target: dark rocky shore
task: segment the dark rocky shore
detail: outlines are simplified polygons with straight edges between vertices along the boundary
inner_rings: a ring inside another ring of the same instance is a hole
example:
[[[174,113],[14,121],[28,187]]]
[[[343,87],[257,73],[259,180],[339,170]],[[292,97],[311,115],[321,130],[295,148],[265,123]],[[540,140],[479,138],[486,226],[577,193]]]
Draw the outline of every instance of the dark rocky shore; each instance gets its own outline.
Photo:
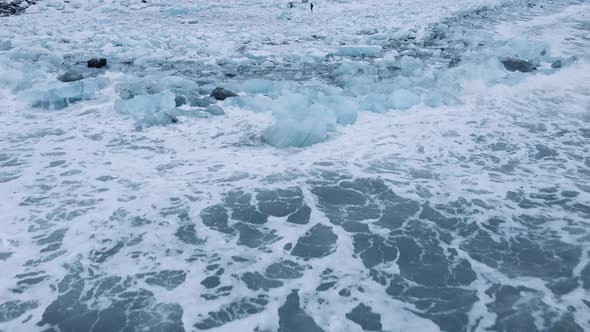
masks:
[[[23,13],[29,6],[37,2],[33,0],[0,0],[0,17],[14,15]]]

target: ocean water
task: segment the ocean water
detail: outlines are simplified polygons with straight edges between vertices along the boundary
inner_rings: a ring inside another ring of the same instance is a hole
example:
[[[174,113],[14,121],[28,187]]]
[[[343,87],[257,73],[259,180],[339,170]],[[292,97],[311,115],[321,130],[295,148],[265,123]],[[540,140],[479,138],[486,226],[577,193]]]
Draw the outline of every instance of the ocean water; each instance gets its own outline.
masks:
[[[47,1],[28,7],[23,14],[0,19],[0,331],[482,331],[590,331],[590,1],[317,1],[312,15],[303,3],[292,9],[275,1],[147,1]],[[60,82],[56,76],[74,67],[85,76],[80,82]],[[211,99],[208,93],[220,86],[239,94],[222,101]],[[86,59],[105,56],[110,64],[102,69],[86,68]]]

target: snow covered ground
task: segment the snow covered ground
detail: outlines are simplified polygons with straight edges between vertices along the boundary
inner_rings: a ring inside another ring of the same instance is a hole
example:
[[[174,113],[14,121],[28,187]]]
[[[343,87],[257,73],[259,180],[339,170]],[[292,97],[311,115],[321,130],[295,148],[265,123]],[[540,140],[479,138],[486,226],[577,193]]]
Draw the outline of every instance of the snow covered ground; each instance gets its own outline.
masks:
[[[590,1],[476,0],[438,1],[383,0],[315,1],[313,14],[305,4],[266,0],[212,1],[42,1],[27,8],[23,14],[0,19],[0,331],[511,331],[590,331]],[[208,96],[218,86],[239,94],[220,102]],[[107,58],[106,68],[86,68],[90,58]],[[63,83],[65,71],[75,69],[85,78]]]

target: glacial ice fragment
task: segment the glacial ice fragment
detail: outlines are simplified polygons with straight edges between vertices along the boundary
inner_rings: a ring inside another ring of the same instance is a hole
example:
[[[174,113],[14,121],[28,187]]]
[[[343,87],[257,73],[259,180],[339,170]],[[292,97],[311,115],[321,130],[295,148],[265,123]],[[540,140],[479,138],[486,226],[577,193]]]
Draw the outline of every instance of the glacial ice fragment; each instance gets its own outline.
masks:
[[[241,85],[241,87],[245,92],[253,94],[262,94],[269,93],[275,89],[275,83],[272,81],[264,79],[250,79],[245,81]]]
[[[108,85],[109,79],[98,78],[96,79],[65,83],[60,82],[48,84],[39,88],[25,91],[21,95],[25,100],[29,100],[32,106],[41,108],[47,110],[60,110],[65,108],[74,103],[84,100],[89,100],[94,99],[96,92]]]
[[[340,56],[353,57],[360,57],[364,56],[369,57],[379,57],[382,52],[382,47],[377,45],[343,45],[345,46],[340,46],[335,50],[334,55]]]
[[[220,107],[216,105],[212,105],[205,109],[205,113],[206,112],[212,115],[223,115],[225,114],[224,110]]]
[[[71,82],[78,81],[84,79],[84,77],[79,70],[75,69],[71,69],[58,76],[58,80],[62,82]]]
[[[307,118],[302,121],[297,121],[293,119],[284,119],[280,120],[272,126],[264,130],[262,135],[266,142],[271,145],[279,148],[292,147],[303,147],[312,145],[324,141],[327,137],[328,133],[326,125],[311,118]]]
[[[175,115],[175,94],[168,92],[149,95],[142,95],[136,96],[128,100],[118,100],[115,104],[116,111],[122,114],[128,115],[136,121],[138,125],[152,126],[155,125],[163,125],[177,122]]]
[[[504,59],[500,60],[501,62],[507,70],[513,72],[517,71],[525,73],[531,72],[537,69],[535,65],[528,61],[520,59],[506,58],[508,59]]]
[[[404,89],[399,89],[401,90],[396,90],[393,94],[392,98],[393,108],[401,110],[406,110],[420,103],[420,97],[417,95],[409,91]]]
[[[216,99],[216,100],[220,100],[222,101],[230,97],[234,97],[238,96],[236,93],[220,87],[216,87],[211,93],[210,96]]]

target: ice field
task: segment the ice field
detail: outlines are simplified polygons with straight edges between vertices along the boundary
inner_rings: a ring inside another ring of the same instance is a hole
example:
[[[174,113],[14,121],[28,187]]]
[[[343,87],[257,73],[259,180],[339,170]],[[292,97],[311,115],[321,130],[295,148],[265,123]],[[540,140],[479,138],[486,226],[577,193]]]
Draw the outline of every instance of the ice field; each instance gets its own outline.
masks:
[[[0,2],[0,40],[0,331],[78,332],[207,331],[307,332],[328,331],[590,331],[590,0],[315,0],[313,14],[307,4],[273,0],[194,1],[182,0],[49,0]]]

